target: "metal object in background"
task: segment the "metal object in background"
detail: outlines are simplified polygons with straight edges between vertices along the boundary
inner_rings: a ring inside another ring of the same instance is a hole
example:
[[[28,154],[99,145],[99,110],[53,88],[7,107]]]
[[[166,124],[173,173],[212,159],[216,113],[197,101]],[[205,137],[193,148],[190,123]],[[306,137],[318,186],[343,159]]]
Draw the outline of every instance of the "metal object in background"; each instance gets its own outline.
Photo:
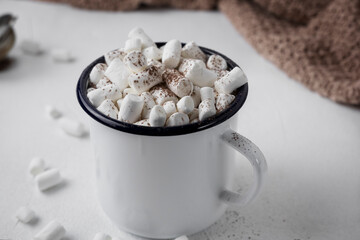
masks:
[[[16,19],[17,18],[10,14],[5,14],[1,16],[0,17],[0,61],[2,61],[7,55],[14,45],[15,41],[15,33],[12,26]]]

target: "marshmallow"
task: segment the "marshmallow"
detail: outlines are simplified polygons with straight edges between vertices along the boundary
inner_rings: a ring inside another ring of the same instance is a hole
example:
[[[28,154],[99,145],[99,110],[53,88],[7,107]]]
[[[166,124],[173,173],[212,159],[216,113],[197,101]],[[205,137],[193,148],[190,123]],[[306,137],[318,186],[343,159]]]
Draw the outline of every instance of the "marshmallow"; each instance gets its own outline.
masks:
[[[151,59],[158,60],[162,59],[162,51],[155,46],[151,46],[146,48],[142,51],[143,54],[147,59]]]
[[[123,98],[120,99],[119,98],[116,102],[116,105],[119,110],[121,108],[121,104],[123,100]]]
[[[184,74],[185,75],[189,68],[195,61],[194,59],[184,58],[183,58],[180,63],[179,68],[178,66],[178,71]]]
[[[216,114],[216,111],[215,106],[213,101],[209,99],[206,99],[200,103],[199,108],[199,120],[202,121]]]
[[[127,53],[123,50],[125,49],[116,49],[118,50],[114,50],[109,52],[104,55],[105,61],[107,65],[111,65],[110,64],[114,59],[119,58],[120,60],[124,60],[123,59]]]
[[[175,239],[173,240],[188,240],[188,237],[185,235],[181,235],[183,236],[178,237]]]
[[[127,67],[122,61],[121,59],[117,58],[115,58],[110,64],[106,70],[105,72],[105,76],[109,78],[111,82],[115,84],[119,87],[121,91],[127,87],[128,86],[128,82],[127,80],[129,76],[130,72]]]
[[[143,71],[146,67],[147,66],[147,62],[145,56],[140,52],[142,51],[131,51],[133,52],[129,52],[124,58],[124,62],[126,65],[131,71],[136,73],[137,72]]]
[[[122,97],[121,89],[118,85],[112,84],[110,84],[92,91],[87,94],[87,96],[90,101],[96,108],[100,106],[100,105],[105,99],[109,99],[113,101],[115,101]]]
[[[35,157],[31,159],[28,169],[31,175],[35,177],[37,175],[41,173],[45,170],[45,163],[43,159],[38,157]]]
[[[197,86],[194,86],[193,91],[190,96],[192,97],[194,103],[194,107],[198,107],[198,105],[199,105],[201,101],[201,97],[200,90],[201,88]]]
[[[56,221],[52,221],[46,225],[40,232],[35,235],[34,240],[59,240],[64,237],[64,236],[66,232],[65,228],[59,223]]]
[[[34,219],[35,219],[35,212],[27,207],[22,207],[18,209],[15,216],[19,221],[24,223],[28,223]]]
[[[186,97],[182,97],[177,103],[177,107],[178,111],[184,113],[184,114],[188,114],[192,112],[194,108],[194,103],[191,97],[189,96],[184,96]]]
[[[54,61],[59,62],[70,62],[74,60],[74,58],[69,50],[63,49],[55,49],[51,51],[51,54]]]
[[[108,85],[112,84],[112,83],[108,77],[104,76],[104,77],[100,79],[98,83],[96,84],[96,88],[100,88],[105,86]]]
[[[192,120],[191,119],[190,123],[198,123],[199,121],[199,119],[197,118]]]
[[[36,182],[38,186],[39,190],[44,191],[57,185],[61,183],[62,182],[62,178],[58,169],[51,169],[37,175],[35,179]]]
[[[111,240],[112,238],[108,235],[102,232],[97,232],[99,233],[96,233],[93,239],[94,240]]]
[[[25,40],[21,42],[20,45],[21,50],[26,54],[33,55],[39,55],[44,51],[41,48],[40,44],[38,42],[31,40]]]
[[[92,69],[89,76],[90,80],[90,82],[96,85],[99,81],[100,79],[104,77],[105,72],[107,68],[107,65],[103,63],[97,63]]]
[[[190,122],[191,121],[195,119],[198,119],[199,115],[199,110],[196,108],[194,108],[192,112],[188,114]]]
[[[247,78],[243,72],[239,67],[235,67],[235,68],[230,71],[230,72],[220,79],[215,82],[215,89],[220,93],[224,93],[231,94],[232,92],[246,83],[247,83]]]
[[[121,104],[121,107],[118,116],[118,120],[130,123],[134,123],[134,122],[138,121],[141,115],[144,103],[143,99],[137,95],[131,94],[126,95],[126,96]]]
[[[176,105],[174,101],[167,101],[163,103],[163,107],[166,113],[167,117],[168,117],[174,113],[178,111],[177,110]]]
[[[177,126],[184,125],[189,123],[189,119],[188,115],[187,115],[183,113],[176,112],[170,116],[166,122],[166,126]]]
[[[49,105],[46,105],[45,108],[46,114],[50,117],[54,119],[56,119],[60,117],[61,117],[62,113],[57,109],[53,106]]]
[[[156,127],[160,127],[164,126],[166,121],[167,115],[163,107],[159,105],[155,105],[151,110],[149,117],[149,122],[151,126]]]
[[[166,43],[164,48],[162,58],[162,62],[166,67],[171,68],[175,68],[179,65],[181,53],[181,45],[180,41],[173,39],[175,40],[171,40]]]
[[[209,87],[203,87],[200,89],[201,101],[207,100],[205,99],[210,99],[214,104],[215,102],[215,96],[213,88]]]
[[[81,123],[77,121],[73,120],[64,117],[60,119],[59,118],[58,122],[63,131],[67,134],[76,137],[81,137],[87,134],[87,130],[85,126]]]
[[[117,119],[118,114],[118,110],[117,108],[111,100],[107,99],[103,101],[97,109],[99,111],[105,115],[111,118],[116,119]]]
[[[161,75],[166,69],[166,66],[160,62],[156,60],[152,59],[147,59],[147,62],[148,66],[155,66],[158,70]]]
[[[186,43],[186,45],[182,48],[181,55],[181,56],[185,58],[198,59],[203,61],[204,63],[206,60],[206,56],[194,41],[193,41]]]
[[[161,105],[165,102],[168,101],[172,101],[177,102],[178,100],[177,96],[164,85],[163,84],[159,84],[150,89],[150,93],[151,93],[156,103],[156,104]]]
[[[141,51],[141,40],[138,38],[130,38],[132,39],[128,39],[125,43],[124,51],[127,53],[131,52],[132,51]]]
[[[209,69],[216,70],[226,70],[227,68],[227,64],[225,59],[219,55],[211,55],[208,60],[207,62],[207,66]]]
[[[220,93],[217,98],[216,101],[216,109],[219,111],[221,111],[227,108],[230,104],[235,98],[235,96],[230,94],[222,93]]]
[[[131,38],[139,38],[141,41],[143,49],[144,48],[151,47],[151,46],[155,46],[155,44],[151,38],[145,33],[143,29],[139,27],[135,27],[129,32],[128,37]]]
[[[137,93],[141,93],[147,91],[154,86],[162,82],[162,78],[158,70],[155,66],[151,66],[140,72],[131,74],[128,79],[129,84]]]
[[[217,80],[221,79],[223,77],[230,72],[226,70],[212,70],[217,76]]]
[[[217,75],[212,71],[207,69],[204,62],[200,60],[193,60],[192,63],[190,62],[186,70],[184,71],[185,77],[189,79],[196,85],[203,87],[207,86],[208,87],[212,87],[214,83],[214,81],[217,79]]]
[[[167,87],[179,97],[183,97],[191,94],[193,90],[193,85],[191,81],[183,76],[180,72],[174,69],[167,69],[163,72],[162,77],[163,79],[166,83]]]
[[[135,125],[146,126],[150,127],[151,126],[149,120],[150,119],[144,119],[139,121],[134,123]]]
[[[130,87],[131,88],[128,88],[124,89],[123,93],[123,97],[124,97],[129,94],[139,95],[138,94],[138,93],[135,89]]]
[[[91,92],[92,91],[96,89],[91,87],[87,89],[87,93]]]
[[[148,119],[150,114],[151,109],[156,105],[154,100],[151,94],[152,93],[147,92],[143,92],[140,96],[143,100],[144,101],[144,105],[141,116],[142,119]]]

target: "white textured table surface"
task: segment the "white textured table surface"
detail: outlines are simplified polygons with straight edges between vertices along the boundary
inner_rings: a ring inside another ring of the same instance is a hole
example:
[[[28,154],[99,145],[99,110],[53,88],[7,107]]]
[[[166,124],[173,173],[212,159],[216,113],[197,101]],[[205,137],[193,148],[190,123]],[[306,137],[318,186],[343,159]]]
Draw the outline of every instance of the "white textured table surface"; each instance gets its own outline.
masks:
[[[57,47],[70,49],[77,58],[75,62],[67,64],[54,63],[48,53],[38,57],[23,55],[17,46],[10,54],[16,61],[10,69],[0,72],[0,208],[0,239],[29,240],[44,224],[53,219],[60,221],[68,231],[66,240],[91,239],[96,232],[103,231],[115,236],[126,235],[115,228],[102,212],[97,202],[93,185],[93,155],[89,139],[78,139],[67,136],[59,130],[57,123],[44,117],[44,105],[51,104],[58,107],[68,116],[86,122],[87,118],[78,105],[75,94],[75,85],[83,68],[91,61],[107,51],[123,45],[129,30],[135,26],[142,26],[156,42],[175,38],[185,41],[194,40],[199,44],[222,52],[240,65],[248,75],[250,92],[247,101],[239,113],[239,131],[259,145],[268,159],[269,171],[264,190],[254,203],[243,209],[231,208],[219,222],[205,231],[190,238],[195,239],[272,239],[277,240],[314,239],[318,240],[341,239],[354,240],[360,237],[360,110],[334,103],[315,94],[288,77],[254,51],[235,30],[226,18],[218,12],[156,11],[113,13],[80,10],[61,5],[32,2],[4,1],[0,1],[0,13],[11,12],[19,17],[15,27],[19,42],[24,39],[38,40],[47,50]],[[66,180],[65,185],[45,193],[39,192],[27,172],[28,162],[34,156],[43,156],[48,164],[61,170]],[[15,224],[14,213],[22,204],[33,208],[41,218],[34,225]],[[238,165],[239,177],[245,187],[251,180],[251,171],[245,160]]]

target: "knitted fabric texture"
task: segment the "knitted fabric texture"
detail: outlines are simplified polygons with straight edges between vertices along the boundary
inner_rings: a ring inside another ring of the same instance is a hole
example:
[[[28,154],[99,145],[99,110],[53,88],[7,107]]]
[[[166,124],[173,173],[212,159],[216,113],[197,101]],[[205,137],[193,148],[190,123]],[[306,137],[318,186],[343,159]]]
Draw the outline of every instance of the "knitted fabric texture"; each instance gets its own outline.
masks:
[[[134,10],[141,7],[172,7],[182,9],[195,9],[209,10],[218,8],[226,15],[236,28],[258,52],[271,61],[291,77],[300,82],[310,89],[337,102],[360,105],[360,0],[230,0],[185,0],[181,1],[173,0],[60,0],[42,0],[67,3],[82,8],[108,10]]]

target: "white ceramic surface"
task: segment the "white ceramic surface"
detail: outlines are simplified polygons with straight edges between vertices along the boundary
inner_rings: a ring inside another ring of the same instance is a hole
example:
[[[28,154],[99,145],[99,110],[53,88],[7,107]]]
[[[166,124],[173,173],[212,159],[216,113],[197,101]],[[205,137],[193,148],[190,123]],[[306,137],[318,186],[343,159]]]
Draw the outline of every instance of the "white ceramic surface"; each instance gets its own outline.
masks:
[[[189,235],[200,231],[208,227],[221,217],[229,203],[244,205],[252,200],[260,190],[262,179],[266,171],[266,163],[259,149],[250,142],[239,142],[240,136],[230,130],[230,122],[236,123],[235,116],[223,123],[205,130],[189,134],[170,136],[147,136],[127,133],[111,128],[91,119],[90,125],[92,145],[95,151],[97,187],[98,197],[104,210],[110,218],[119,228],[134,234],[150,238],[172,238],[183,235]],[[254,155],[257,161],[252,161],[255,170],[256,183],[248,195],[243,196],[231,191],[234,179],[234,150],[225,145],[228,143],[238,148],[247,149],[242,153],[251,160]],[[257,149],[257,153],[252,152],[253,147]]]

